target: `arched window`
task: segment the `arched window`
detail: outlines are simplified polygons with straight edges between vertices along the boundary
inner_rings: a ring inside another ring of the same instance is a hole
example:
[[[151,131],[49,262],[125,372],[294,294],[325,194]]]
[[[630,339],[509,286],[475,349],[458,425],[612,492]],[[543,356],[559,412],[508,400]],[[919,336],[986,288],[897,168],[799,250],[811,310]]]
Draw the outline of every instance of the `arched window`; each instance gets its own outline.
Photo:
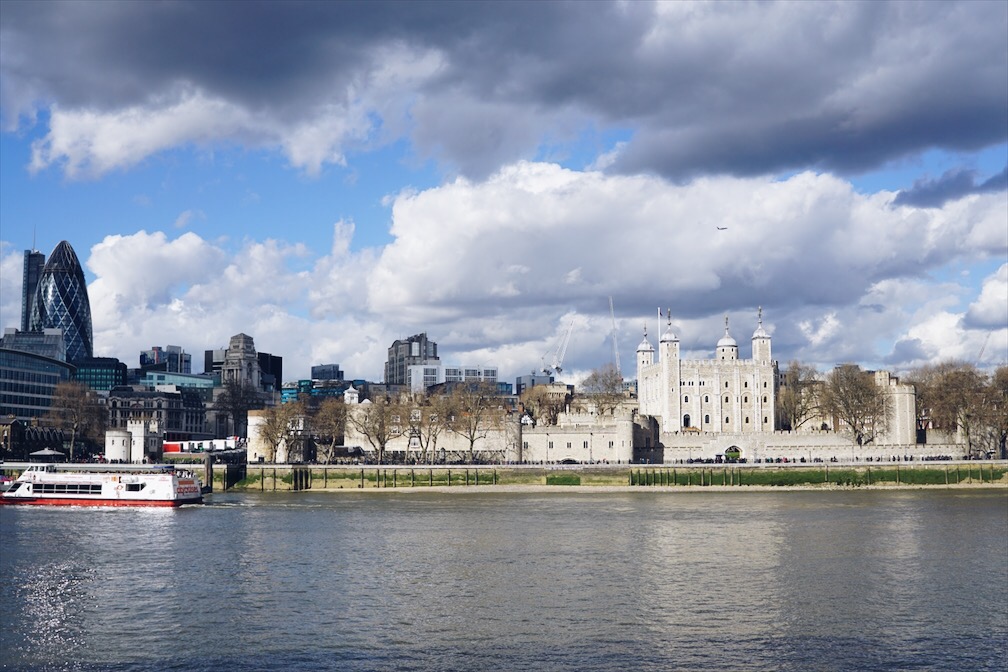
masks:
[[[726,404],[729,403],[729,397],[726,395],[724,399],[724,403]]]
[[[709,403],[709,397],[710,396],[706,395],[704,397],[704,403]]]
[[[683,402],[686,404],[690,403],[689,402],[689,398],[687,394],[684,398]]]
[[[710,422],[710,418],[709,414],[708,414],[704,416],[704,424],[709,424]]]
[[[743,400],[744,403],[748,403],[748,396],[746,395]]]
[[[691,419],[689,414],[687,414],[683,416],[683,427],[688,429],[691,425]]]
[[[725,424],[729,424],[730,422],[730,420],[728,416],[726,416],[725,419]]]
[[[768,400],[768,399],[766,395],[764,395],[762,400],[764,404],[766,404]]]
[[[744,424],[749,424],[750,421],[748,416],[746,416],[744,422],[746,423]]]

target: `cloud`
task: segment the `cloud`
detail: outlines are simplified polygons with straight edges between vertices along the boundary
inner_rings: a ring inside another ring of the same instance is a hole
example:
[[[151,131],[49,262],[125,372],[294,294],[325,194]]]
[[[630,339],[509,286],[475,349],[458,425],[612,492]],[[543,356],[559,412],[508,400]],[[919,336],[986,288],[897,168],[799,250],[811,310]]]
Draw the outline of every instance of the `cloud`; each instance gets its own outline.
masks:
[[[16,327],[20,329],[21,317],[21,309],[24,255],[22,251],[14,249],[12,245],[6,241],[0,241],[0,328]]]
[[[173,226],[178,229],[186,228],[191,220],[195,217],[202,220],[206,218],[205,213],[201,210],[184,210],[176,219]]]
[[[586,162],[623,174],[647,173],[681,181],[708,174],[751,176],[812,168],[843,174],[868,170],[929,149],[976,150],[1008,139],[1004,101],[1008,93],[1008,7],[1003,3],[771,3],[758,5],[626,2],[573,3],[300,3],[255,3],[237,15],[227,3],[26,3],[8,0],[0,33],[0,87],[3,122],[8,129],[48,119],[48,130],[36,146],[31,166],[37,170],[59,165],[69,177],[87,177],[130,166],[167,149],[190,144],[232,143],[281,151],[293,166],[313,175],[352,156],[407,137],[418,157],[438,159],[446,172],[479,180],[520,159],[535,159],[550,141],[572,142],[583,129],[630,130],[618,152],[607,146]]]
[[[1008,264],[1004,264],[994,273],[984,280],[980,294],[977,298],[969,307],[964,317],[964,324],[970,328],[995,330],[1002,329],[1008,329]]]
[[[671,308],[674,328],[688,357],[710,357],[724,329],[724,313],[745,357],[760,305],[776,358],[801,360],[825,370],[844,360],[901,370],[942,357],[975,358],[992,329],[985,362],[1002,359],[1008,267],[1004,263],[978,287],[948,270],[979,259],[1003,259],[1008,253],[1004,236],[1005,204],[1000,194],[980,194],[932,209],[893,205],[893,192],[864,195],[836,176],[805,172],[786,179],[710,177],[679,185],[653,176],[626,176],[574,171],[553,164],[518,162],[479,182],[460,178],[436,188],[404,191],[391,197],[391,242],[381,247],[357,248],[352,220],[333,222],[331,244],[321,252],[271,239],[207,240],[192,232],[148,232],[109,236],[80,256],[94,278],[89,287],[98,355],[116,356],[134,367],[139,349],[176,343],[192,352],[224,346],[233,333],[251,334],[259,350],[283,356],[287,380],[308,375],[311,364],[338,362],[350,376],[380,380],[387,347],[396,339],[426,330],[447,363],[497,365],[505,379],[537,369],[575,320],[564,368],[571,379],[612,360],[613,325],[609,313],[610,295],[616,310],[616,336],[626,377],[633,377],[633,351],[647,326],[653,344],[658,336],[655,307]],[[21,255],[5,245],[0,256],[3,317],[7,324],[17,323]]]
[[[979,184],[976,183],[977,174],[976,170],[956,169],[947,171],[937,180],[920,179],[915,181],[912,189],[900,191],[894,200],[894,204],[921,207],[939,207],[948,201],[957,199],[972,194],[994,193],[1008,190],[1008,165],[1002,171]]]

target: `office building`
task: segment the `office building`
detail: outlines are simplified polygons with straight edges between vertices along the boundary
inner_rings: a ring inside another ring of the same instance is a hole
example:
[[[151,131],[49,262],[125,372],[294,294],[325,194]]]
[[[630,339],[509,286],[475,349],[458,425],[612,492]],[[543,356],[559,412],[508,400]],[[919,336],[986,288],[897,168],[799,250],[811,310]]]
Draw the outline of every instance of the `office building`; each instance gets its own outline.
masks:
[[[45,263],[45,255],[36,250],[24,250],[24,256],[21,315],[21,322],[20,331],[25,332],[29,331],[32,304]]]
[[[344,373],[340,368],[338,364],[326,364],[322,365],[315,365],[311,367],[311,380],[319,380],[340,381],[344,380]]]
[[[71,379],[75,370],[74,366],[60,359],[48,357],[30,352],[9,349],[0,347],[0,417],[12,416],[26,423],[45,416],[50,409],[56,386]]]
[[[165,347],[155,346],[148,350],[141,351],[139,361],[141,370],[145,371],[152,370],[159,370],[171,373],[191,374],[191,355],[178,346],[170,345]]]
[[[25,332],[12,328],[7,328],[0,340],[0,348],[26,352],[61,361],[66,361],[66,345],[61,329],[45,329],[39,332]]]
[[[91,357],[78,362],[74,378],[96,392],[106,392],[115,387],[125,385],[127,381],[127,365],[116,358],[106,357]]]
[[[397,339],[388,350],[388,357],[384,370],[385,383],[391,385],[406,385],[409,366],[436,364],[440,361],[437,354],[437,344],[427,338],[426,332],[409,337],[405,340]]]
[[[86,283],[80,263],[73,249],[67,241],[61,241],[54,249],[45,265],[39,278],[31,308],[29,331],[41,331],[52,328],[62,329],[66,345],[66,361],[73,363],[93,356],[93,334],[91,313]]]

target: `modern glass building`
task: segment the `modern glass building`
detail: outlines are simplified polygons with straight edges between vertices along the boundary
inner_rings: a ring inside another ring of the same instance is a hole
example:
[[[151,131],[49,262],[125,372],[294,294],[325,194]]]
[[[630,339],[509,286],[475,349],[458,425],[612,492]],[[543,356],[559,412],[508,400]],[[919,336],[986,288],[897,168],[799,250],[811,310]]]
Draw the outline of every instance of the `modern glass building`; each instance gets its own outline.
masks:
[[[22,293],[22,310],[20,331],[25,332],[29,331],[32,304],[45,263],[45,255],[35,250],[24,250],[24,257]]]
[[[170,345],[164,347],[154,346],[149,350],[141,351],[139,360],[141,369],[145,371],[152,370],[160,370],[171,373],[191,374],[191,355],[185,352],[180,346]]]
[[[102,357],[93,357],[77,361],[75,379],[95,391],[108,391],[115,387],[125,385],[127,380],[127,365],[116,358]]]
[[[32,304],[29,331],[42,331],[48,328],[58,328],[63,330],[67,348],[66,356],[67,362],[76,362],[93,356],[93,334],[91,313],[86,283],[80,263],[73,249],[67,241],[61,241],[53,250],[41,274]]]
[[[28,352],[0,348],[0,416],[12,416],[24,422],[29,422],[34,418],[41,418],[49,411],[56,385],[70,380],[75,370],[74,366],[60,360]]]

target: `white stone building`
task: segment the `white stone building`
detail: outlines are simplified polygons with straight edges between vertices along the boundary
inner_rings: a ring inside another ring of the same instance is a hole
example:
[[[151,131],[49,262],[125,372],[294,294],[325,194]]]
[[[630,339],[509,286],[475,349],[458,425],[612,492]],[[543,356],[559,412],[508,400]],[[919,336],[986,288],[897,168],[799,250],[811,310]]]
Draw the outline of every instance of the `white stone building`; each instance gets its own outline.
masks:
[[[775,427],[775,406],[777,366],[771,355],[771,338],[763,328],[761,310],[757,327],[752,336],[752,359],[740,359],[738,344],[729,332],[727,316],[725,320],[725,334],[717,343],[714,357],[710,359],[688,360],[680,358],[680,342],[669,324],[660,339],[657,356],[646,335],[637,350],[637,369],[639,413],[657,418],[661,432],[688,432],[739,433],[772,432]]]
[[[105,443],[104,456],[106,460],[124,463],[156,462],[161,461],[164,435],[159,422],[152,420],[128,420],[126,429],[108,429],[105,434]]]

